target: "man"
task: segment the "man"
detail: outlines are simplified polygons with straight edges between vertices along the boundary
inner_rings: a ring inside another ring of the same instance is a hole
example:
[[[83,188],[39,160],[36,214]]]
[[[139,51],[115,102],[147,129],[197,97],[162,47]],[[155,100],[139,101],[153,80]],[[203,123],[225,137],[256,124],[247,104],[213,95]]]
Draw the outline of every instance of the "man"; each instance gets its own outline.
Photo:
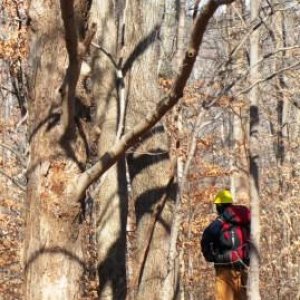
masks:
[[[218,216],[204,231],[201,242],[202,253],[208,262],[214,262],[216,274],[216,281],[215,290],[216,300],[243,300],[247,299],[246,291],[247,277],[247,271],[249,264],[250,228],[250,212],[247,207],[240,205],[233,205],[233,198],[229,190],[223,190],[218,192],[214,200]]]

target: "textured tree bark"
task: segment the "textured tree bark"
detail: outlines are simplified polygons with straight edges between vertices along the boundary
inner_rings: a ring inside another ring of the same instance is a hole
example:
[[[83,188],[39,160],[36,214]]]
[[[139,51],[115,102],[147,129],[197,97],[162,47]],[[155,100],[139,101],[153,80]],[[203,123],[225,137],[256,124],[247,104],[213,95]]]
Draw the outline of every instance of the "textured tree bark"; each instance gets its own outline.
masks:
[[[177,2],[172,0],[165,0],[163,4],[164,13],[163,22],[161,30],[161,42],[162,48],[159,65],[159,72],[160,76],[164,77],[169,78],[174,74],[174,66],[173,62],[176,49],[174,43],[176,36],[176,25],[177,13],[176,9],[177,5]]]
[[[133,147],[127,155],[128,166],[131,180],[132,196],[135,201],[135,207],[137,223],[136,236],[136,266],[137,274],[133,281],[136,299],[158,299],[161,287],[162,279],[165,273],[167,246],[171,216],[169,196],[169,192],[166,187],[172,174],[168,155],[168,143],[162,123],[157,123],[147,135],[141,138],[137,145]],[[144,119],[147,112],[152,110],[160,98],[157,85],[158,65],[160,47],[158,38],[160,33],[163,13],[162,7],[162,1],[150,2],[141,2],[128,2],[126,14],[125,35],[125,46],[126,52],[123,67],[128,97],[125,133],[130,132],[136,123]],[[164,197],[168,197],[158,212],[156,207]]]
[[[98,295],[100,299],[124,299],[126,294],[125,243],[126,213],[127,215],[127,196],[124,166],[124,160],[120,158],[119,162],[109,170],[105,174],[98,183],[100,187],[96,196],[96,218],[97,222],[96,227],[99,284]],[[93,1],[90,12],[89,23],[96,23],[98,28],[95,38],[95,42],[100,46],[102,50],[94,49],[92,53],[92,71],[91,75],[92,83],[92,94],[97,106],[97,124],[99,133],[98,142],[98,155],[101,156],[113,146],[117,139],[117,134],[120,117],[120,96],[117,92],[117,83],[116,76],[118,62],[117,23],[121,19],[115,19],[116,13],[119,18],[121,12],[117,12],[116,1]]]
[[[80,218],[80,203],[75,201],[73,197],[70,183],[79,172],[85,162],[85,152],[83,140],[77,134],[75,129],[73,140],[62,140],[64,133],[64,127],[59,123],[61,100],[59,89],[62,84],[68,63],[63,22],[59,1],[38,1],[32,0],[30,7],[30,50],[29,65],[30,69],[29,80],[30,97],[28,105],[29,115],[30,162],[28,172],[27,210],[25,240],[25,267],[24,299],[79,299],[81,293],[80,288],[82,276],[86,270],[83,253]]]
[[[259,188],[260,180],[259,175],[260,169],[260,152],[259,129],[260,124],[259,115],[259,86],[257,85],[250,90],[249,98],[250,102],[250,148],[250,194],[251,220],[251,238],[253,245],[251,253],[250,252],[251,258],[249,282],[248,297],[252,300],[260,300],[259,277],[260,264],[259,260],[260,228],[260,203]],[[257,63],[260,57],[260,32],[258,27],[252,34],[250,38],[250,65],[251,69],[250,74],[250,79],[251,83],[256,82],[259,78],[259,68]],[[251,11],[251,19],[254,20],[258,18],[261,4],[260,0],[253,0],[250,5]]]
[[[177,2],[179,2],[177,14],[178,14],[178,24],[177,28],[176,45],[176,55],[175,53],[176,61],[176,67],[178,68],[180,65],[184,56],[185,38],[186,37],[185,30],[186,4],[186,0],[181,0]]]

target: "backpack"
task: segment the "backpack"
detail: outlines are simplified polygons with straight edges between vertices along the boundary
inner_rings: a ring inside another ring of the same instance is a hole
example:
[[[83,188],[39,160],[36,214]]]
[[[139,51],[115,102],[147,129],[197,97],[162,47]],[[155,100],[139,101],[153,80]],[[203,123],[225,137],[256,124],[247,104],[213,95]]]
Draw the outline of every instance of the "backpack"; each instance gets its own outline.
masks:
[[[243,206],[234,206],[224,215],[220,218],[221,224],[221,229],[219,239],[219,244],[220,250],[224,253],[230,250],[231,254],[230,259],[232,263],[243,260],[242,261],[247,264],[249,263],[250,237],[250,220],[244,219],[248,217],[247,216],[249,210]]]

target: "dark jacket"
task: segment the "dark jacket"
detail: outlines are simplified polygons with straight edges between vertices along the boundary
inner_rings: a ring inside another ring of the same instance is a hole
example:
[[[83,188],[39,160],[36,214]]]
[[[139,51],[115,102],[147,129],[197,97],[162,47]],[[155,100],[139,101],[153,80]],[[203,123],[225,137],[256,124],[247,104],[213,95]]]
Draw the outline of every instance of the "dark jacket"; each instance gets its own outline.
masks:
[[[217,265],[227,265],[231,266],[233,262],[240,261],[239,257],[242,256],[237,249],[235,245],[231,244],[230,246],[225,244],[222,238],[222,230],[224,230],[224,223],[234,226],[238,226],[247,232],[247,236],[251,235],[250,234],[250,212],[248,208],[244,206],[238,205],[230,205],[226,207],[222,214],[217,217],[204,231],[201,242],[201,246],[202,252],[206,260],[210,262],[213,262]],[[247,257],[242,263],[249,264],[249,260]],[[239,245],[240,248],[246,245]],[[245,235],[241,239],[245,239]],[[245,241],[242,243],[245,244]]]

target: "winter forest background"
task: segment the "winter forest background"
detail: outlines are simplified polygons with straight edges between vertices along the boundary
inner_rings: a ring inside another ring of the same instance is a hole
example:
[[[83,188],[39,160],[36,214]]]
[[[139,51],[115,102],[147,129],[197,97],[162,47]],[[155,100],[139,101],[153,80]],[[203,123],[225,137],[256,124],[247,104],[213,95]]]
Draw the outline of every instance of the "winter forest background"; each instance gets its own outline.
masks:
[[[201,255],[199,241],[204,228],[214,217],[212,206],[213,195],[221,188],[230,188],[238,202],[251,206],[253,240],[259,250],[249,271],[251,276],[249,299],[300,299],[300,201],[300,95],[299,91],[300,43],[300,3],[295,0],[254,0],[250,1],[188,0],[112,0],[108,1],[90,0],[0,0],[0,7],[0,138],[0,299],[213,299],[214,269]],[[197,55],[197,43],[202,45]]]

